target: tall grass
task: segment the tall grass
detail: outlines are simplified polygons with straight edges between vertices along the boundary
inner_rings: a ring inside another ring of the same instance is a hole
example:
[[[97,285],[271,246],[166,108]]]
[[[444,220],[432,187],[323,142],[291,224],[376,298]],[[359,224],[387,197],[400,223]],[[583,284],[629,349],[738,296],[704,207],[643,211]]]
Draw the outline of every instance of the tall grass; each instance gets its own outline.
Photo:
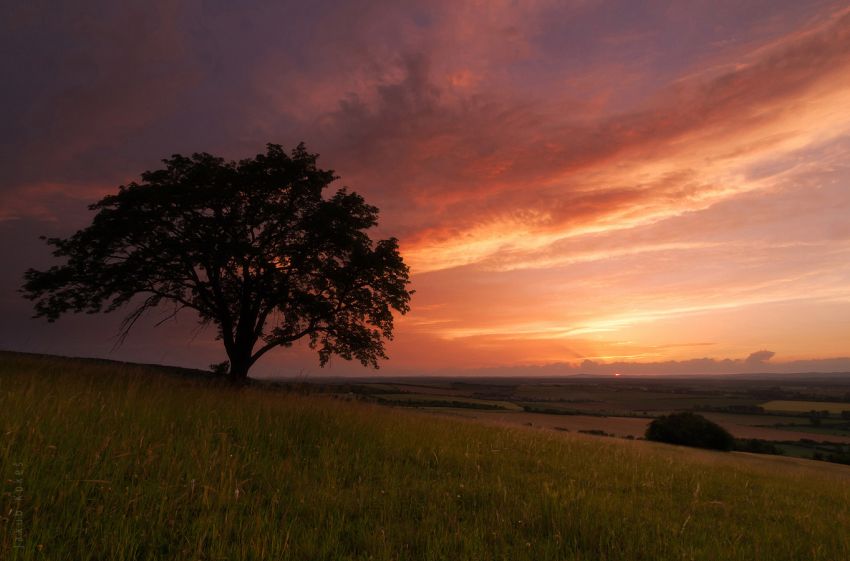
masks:
[[[405,411],[252,388],[236,390],[150,368],[4,354],[0,356],[0,459],[3,481],[0,558],[28,560],[297,559],[664,560],[668,559],[747,560],[850,559],[850,469],[814,464],[690,450],[653,444],[485,426]],[[22,530],[22,548],[14,548],[17,530]],[[21,503],[15,502],[17,480],[23,490]]]

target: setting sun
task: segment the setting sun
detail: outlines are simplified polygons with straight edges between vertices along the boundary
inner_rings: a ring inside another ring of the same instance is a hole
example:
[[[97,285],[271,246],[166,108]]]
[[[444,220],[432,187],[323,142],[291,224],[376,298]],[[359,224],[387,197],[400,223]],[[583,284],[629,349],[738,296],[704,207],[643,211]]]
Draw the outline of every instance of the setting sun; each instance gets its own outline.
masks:
[[[628,561],[850,561],[850,3],[846,0],[244,0],[239,2],[168,0],[4,1],[0,22],[2,147],[0,157],[0,560],[123,560]]]
[[[28,104],[11,119],[1,200],[8,297],[2,301],[4,346],[29,351],[143,359],[155,348],[159,360],[195,366],[224,359],[211,330],[198,331],[187,344],[185,322],[137,332],[116,350],[112,339],[120,318],[43,324],[30,320],[28,307],[13,293],[25,268],[49,266],[51,260],[36,235],[65,236],[91,220],[85,207],[171,154],[204,151],[235,159],[250,158],[268,141],[293,146],[302,139],[339,178],[332,187],[348,187],[382,210],[377,237],[396,236],[415,290],[409,315],[398,317],[381,374],[521,374],[525,372],[653,374],[831,371],[850,369],[850,110],[850,12],[844,2],[772,2],[760,9],[737,4],[652,7],[634,11],[583,3],[489,3],[483,20],[474,4],[438,3],[410,10],[340,7],[314,14],[285,42],[272,14],[231,37],[232,64],[212,65],[204,56],[219,43],[188,31],[187,12],[160,29],[155,11],[142,17],[143,34],[116,45],[81,24],[48,36],[59,53],[84,52],[101,78],[78,79],[71,60],[50,66],[33,60],[15,95]],[[337,360],[321,371],[309,349],[298,346],[268,354],[256,368],[265,376],[326,373],[359,376],[361,367]],[[37,23],[22,10],[16,17],[17,38],[41,37]],[[37,90],[53,67],[53,90]],[[84,342],[75,335],[83,327],[98,333]],[[123,66],[110,53],[134,53]],[[322,29],[322,45],[308,29]],[[769,358],[751,358],[766,349]]]

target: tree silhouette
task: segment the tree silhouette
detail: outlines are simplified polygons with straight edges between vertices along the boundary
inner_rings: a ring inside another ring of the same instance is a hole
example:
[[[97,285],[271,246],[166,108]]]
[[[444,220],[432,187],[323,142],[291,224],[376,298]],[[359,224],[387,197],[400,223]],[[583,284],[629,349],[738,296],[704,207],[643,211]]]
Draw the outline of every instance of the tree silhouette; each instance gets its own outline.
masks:
[[[735,444],[733,436],[724,428],[700,415],[687,411],[659,416],[648,425],[645,434],[646,439],[659,442],[727,451],[733,449]]]
[[[53,322],[66,312],[111,312],[131,303],[132,309],[121,324],[120,343],[144,312],[161,304],[172,304],[170,318],[183,309],[195,310],[202,324],[213,324],[229,358],[229,377],[242,382],[253,364],[268,351],[306,337],[323,367],[333,354],[377,368],[379,358],[386,358],[384,340],[393,338],[393,310],[406,314],[412,292],[407,290],[409,269],[402,260],[395,237],[373,243],[366,231],[377,224],[378,209],[343,187],[327,199],[322,192],[336,178],[332,171],[316,168],[317,155],[308,153],[302,143],[288,155],[279,145],[268,144],[266,153],[234,163],[205,153],[163,159],[164,169],[142,173],[142,183],[133,182],[88,208],[97,212],[91,224],[67,239],[47,238],[54,255],[66,261],[45,271],[27,270],[22,293],[34,303],[36,315]]]

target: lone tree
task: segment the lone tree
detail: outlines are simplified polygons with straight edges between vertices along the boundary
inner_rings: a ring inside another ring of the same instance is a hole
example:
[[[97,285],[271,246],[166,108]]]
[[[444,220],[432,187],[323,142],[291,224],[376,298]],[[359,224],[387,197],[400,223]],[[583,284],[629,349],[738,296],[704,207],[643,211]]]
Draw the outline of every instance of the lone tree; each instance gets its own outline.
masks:
[[[383,339],[392,339],[394,309],[404,315],[410,308],[409,270],[403,261],[395,238],[373,242],[366,231],[377,224],[378,209],[365,203],[361,196],[342,188],[326,199],[322,192],[336,178],[332,171],[316,168],[317,155],[307,152],[302,142],[289,155],[278,145],[268,144],[266,153],[234,163],[205,153],[163,159],[164,169],[142,173],[142,183],[133,182],[88,208],[97,212],[91,224],[67,239],[48,238],[54,255],[66,261],[45,271],[27,270],[22,293],[34,303],[36,315],[53,322],[66,312],[112,312],[130,303],[132,309],[121,324],[120,343],[144,312],[161,304],[172,305],[166,320],[184,309],[195,310],[202,325],[214,324],[229,359],[229,377],[235,382],[244,381],[251,366],[268,351],[306,337],[323,367],[333,354],[377,368],[379,359],[386,357]]]

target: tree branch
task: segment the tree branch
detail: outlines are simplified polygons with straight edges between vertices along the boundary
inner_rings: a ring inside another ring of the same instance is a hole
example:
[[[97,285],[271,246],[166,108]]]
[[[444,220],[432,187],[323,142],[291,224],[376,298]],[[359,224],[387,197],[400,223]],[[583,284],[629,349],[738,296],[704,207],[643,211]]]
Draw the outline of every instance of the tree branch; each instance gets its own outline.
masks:
[[[277,338],[267,342],[267,344],[262,347],[255,353],[251,356],[251,364],[252,364],[267,352],[272,349],[278,346],[295,341],[305,336],[318,330],[318,329],[314,321],[309,326],[300,332],[288,337]]]

